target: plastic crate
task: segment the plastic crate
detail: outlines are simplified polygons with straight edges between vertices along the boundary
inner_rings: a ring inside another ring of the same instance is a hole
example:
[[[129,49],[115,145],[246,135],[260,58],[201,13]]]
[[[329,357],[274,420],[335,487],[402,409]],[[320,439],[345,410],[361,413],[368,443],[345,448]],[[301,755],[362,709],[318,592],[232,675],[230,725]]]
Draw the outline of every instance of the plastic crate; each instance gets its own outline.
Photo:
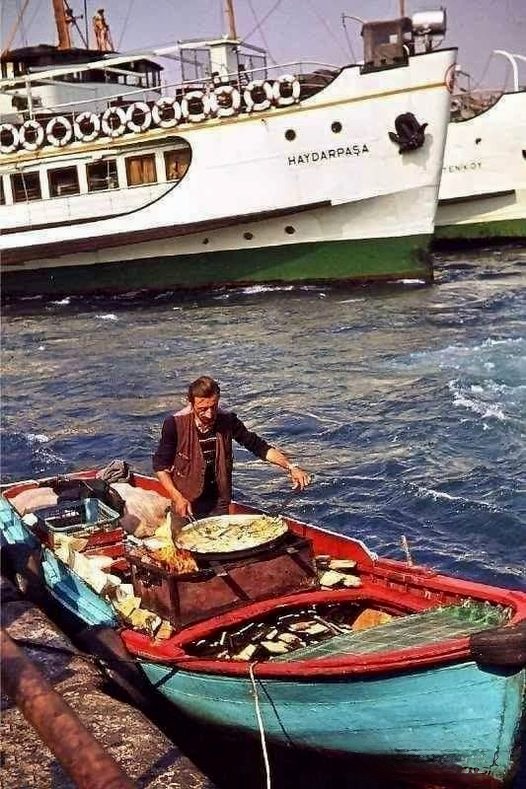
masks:
[[[116,542],[124,537],[124,532],[119,525],[119,514],[97,498],[88,498],[78,501],[64,502],[53,507],[45,508],[36,511],[37,523],[35,527],[43,542],[53,547],[56,536],[65,534],[81,538],[89,538],[89,544],[99,544],[105,542]]]

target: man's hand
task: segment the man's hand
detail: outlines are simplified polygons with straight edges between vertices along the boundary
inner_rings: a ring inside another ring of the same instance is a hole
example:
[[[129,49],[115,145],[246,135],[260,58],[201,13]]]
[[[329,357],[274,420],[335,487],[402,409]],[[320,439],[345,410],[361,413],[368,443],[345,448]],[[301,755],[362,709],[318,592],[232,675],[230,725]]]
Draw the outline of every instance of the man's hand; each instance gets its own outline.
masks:
[[[293,489],[300,489],[302,490],[311,483],[311,476],[304,470],[298,466],[293,464],[289,464],[288,468],[288,472],[293,484]]]
[[[172,512],[179,517],[188,518],[193,520],[194,516],[193,515],[191,502],[184,497],[178,492],[178,495],[172,497]]]

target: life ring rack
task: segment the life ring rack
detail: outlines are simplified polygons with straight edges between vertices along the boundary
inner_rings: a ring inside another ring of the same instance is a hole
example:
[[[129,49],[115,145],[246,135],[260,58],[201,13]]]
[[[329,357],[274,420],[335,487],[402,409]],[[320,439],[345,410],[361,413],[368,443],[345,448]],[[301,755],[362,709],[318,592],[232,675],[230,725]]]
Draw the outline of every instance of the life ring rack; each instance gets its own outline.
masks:
[[[48,142],[55,147],[62,147],[70,142],[73,136],[73,127],[71,121],[67,118],[63,116],[56,116],[47,123],[45,133],[46,142]],[[62,127],[63,132],[62,136],[58,136],[56,130],[57,126]]]
[[[0,153],[7,154],[13,153],[18,147],[20,143],[20,136],[18,128],[10,123],[2,123],[0,126]],[[6,135],[11,138],[11,141],[6,143],[4,140]]]
[[[226,118],[241,113],[243,103],[247,113],[255,113],[267,110],[273,106],[286,107],[300,101],[301,86],[297,77],[290,74],[284,74],[274,81],[254,79],[242,90],[230,84],[219,85],[209,94],[202,90],[191,90],[179,102],[175,96],[161,97],[152,105],[144,101],[134,102],[126,108],[119,106],[110,106],[101,115],[91,111],[82,112],[71,120],[64,116],[57,116],[48,121],[44,128],[37,120],[29,119],[18,127],[10,123],[0,123],[0,154],[11,154],[21,147],[28,151],[35,151],[45,143],[60,148],[73,141],[92,143],[101,133],[111,138],[120,137],[128,131],[139,134],[147,131],[154,126],[167,129],[175,126],[181,122],[199,123],[211,117]]]
[[[75,138],[79,141],[88,143],[94,141],[99,135],[101,128],[101,119],[96,113],[88,111],[84,111],[75,118],[74,127]]]

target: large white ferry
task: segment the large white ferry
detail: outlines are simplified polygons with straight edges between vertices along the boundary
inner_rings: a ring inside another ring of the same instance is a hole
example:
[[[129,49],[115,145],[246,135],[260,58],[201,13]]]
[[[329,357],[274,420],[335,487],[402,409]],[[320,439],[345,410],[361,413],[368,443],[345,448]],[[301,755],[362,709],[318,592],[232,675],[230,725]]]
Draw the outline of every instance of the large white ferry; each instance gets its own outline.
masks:
[[[363,24],[364,57],[361,63],[340,68],[315,63],[302,70],[297,64],[269,68],[263,50],[242,44],[232,28],[227,37],[179,44],[181,80],[161,92],[159,69],[148,55],[103,55],[86,63],[3,75],[2,91],[17,92],[27,106],[16,119],[4,117],[0,129],[0,248],[4,295],[63,294],[282,282],[373,281],[407,278],[433,279],[427,251],[433,230],[450,104],[450,78],[456,60],[456,49],[434,50],[433,33],[444,32],[445,21],[436,24],[436,13]],[[112,75],[101,94],[80,94],[50,112],[41,87],[57,80],[84,86],[98,81],[101,70]],[[32,91],[40,91],[40,101],[31,100]]]
[[[519,84],[518,61],[526,61],[524,56],[496,50],[499,55],[507,57],[513,66],[513,89],[507,92],[497,91],[467,91],[454,96],[452,103],[452,119],[448,131],[436,222],[436,236],[439,243],[456,243],[461,240],[481,240],[526,239],[526,89]]]

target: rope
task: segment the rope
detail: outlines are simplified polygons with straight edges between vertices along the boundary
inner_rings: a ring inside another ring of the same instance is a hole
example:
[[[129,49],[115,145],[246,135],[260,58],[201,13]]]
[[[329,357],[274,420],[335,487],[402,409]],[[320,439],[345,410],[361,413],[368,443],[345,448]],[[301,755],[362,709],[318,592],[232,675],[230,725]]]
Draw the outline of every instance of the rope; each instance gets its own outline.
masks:
[[[256,26],[251,29],[248,34],[244,35],[241,44],[245,43],[257,30],[261,28],[266,21],[274,12],[278,7],[281,4],[282,0],[277,0],[270,9],[256,25]]]
[[[254,674],[254,670],[256,663],[249,663],[249,675],[251,680],[255,704],[255,711],[259,729],[266,775],[266,783],[267,789],[271,789],[271,781],[270,766],[267,749],[265,733],[260,708],[259,699]]]
[[[270,60],[274,65],[278,65],[271,53],[263,30],[260,24],[255,10],[253,5],[252,0],[248,0],[250,9],[257,25],[256,30],[259,28],[259,33]]]

